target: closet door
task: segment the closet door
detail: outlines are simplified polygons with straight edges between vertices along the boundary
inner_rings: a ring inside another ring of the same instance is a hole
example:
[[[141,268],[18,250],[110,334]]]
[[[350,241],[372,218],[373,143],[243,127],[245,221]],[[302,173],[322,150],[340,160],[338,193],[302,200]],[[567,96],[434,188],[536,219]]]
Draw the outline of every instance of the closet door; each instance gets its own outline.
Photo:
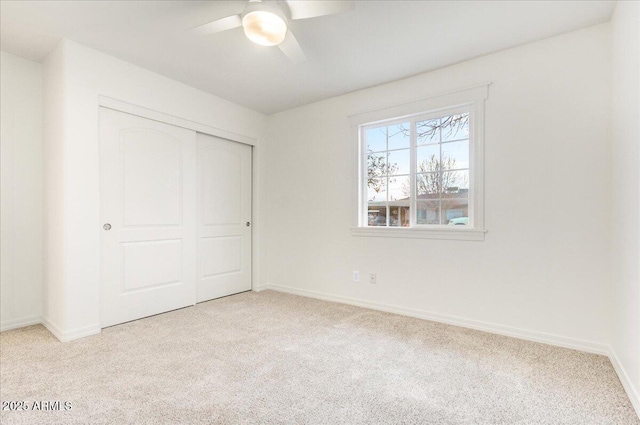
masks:
[[[195,304],[196,280],[196,133],[192,131],[101,107],[100,114],[101,236],[101,326],[109,326]]]
[[[198,256],[197,301],[200,302],[249,290],[251,289],[251,147],[246,145],[198,133],[198,211]]]

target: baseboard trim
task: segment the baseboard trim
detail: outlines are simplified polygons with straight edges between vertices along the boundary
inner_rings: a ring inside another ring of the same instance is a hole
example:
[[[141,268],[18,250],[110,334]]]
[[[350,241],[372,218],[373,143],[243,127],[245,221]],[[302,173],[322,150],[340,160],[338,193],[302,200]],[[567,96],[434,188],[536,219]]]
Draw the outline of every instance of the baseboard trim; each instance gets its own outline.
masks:
[[[64,339],[61,339],[62,342],[66,342],[85,337],[97,334],[101,332],[101,328],[99,324],[95,324],[69,331],[64,333]]]
[[[600,343],[541,332],[512,327],[460,317],[440,314],[422,310],[407,308],[395,305],[367,301],[358,299],[279,285],[261,285],[260,291],[268,289],[307,297],[346,304],[433,321],[511,337],[597,354],[608,356],[610,352],[609,344]]]
[[[263,291],[271,288],[270,285],[261,285],[253,288],[252,289],[253,292],[261,292]]]
[[[62,341],[62,336],[63,332],[59,329],[59,327],[55,325],[52,321],[45,317],[42,317],[42,321],[41,324],[54,336],[59,340]]]
[[[627,394],[635,411],[640,419],[640,393],[637,388],[635,388],[629,376],[619,360],[613,348],[611,346],[608,355],[613,367],[617,374],[621,383]]]
[[[23,327],[34,325],[42,323],[42,316],[38,315],[34,315],[18,319],[8,320],[0,323],[0,332],[5,331],[16,329]]]
[[[99,324],[95,324],[69,331],[61,331],[60,328],[53,323],[44,316],[42,319],[42,325],[50,332],[61,342],[67,342],[84,337],[89,336],[100,333],[101,331]]]

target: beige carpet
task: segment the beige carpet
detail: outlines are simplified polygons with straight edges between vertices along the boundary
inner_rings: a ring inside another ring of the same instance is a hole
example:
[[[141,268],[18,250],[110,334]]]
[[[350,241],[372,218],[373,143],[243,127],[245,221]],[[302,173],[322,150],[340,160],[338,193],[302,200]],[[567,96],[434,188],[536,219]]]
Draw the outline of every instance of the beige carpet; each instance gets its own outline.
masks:
[[[59,342],[39,325],[0,334],[1,401],[70,401],[71,411],[1,412],[1,424],[335,424],[640,424],[607,358],[447,325],[268,291],[260,293],[246,293],[205,303],[189,308],[105,329],[101,334],[64,344]]]

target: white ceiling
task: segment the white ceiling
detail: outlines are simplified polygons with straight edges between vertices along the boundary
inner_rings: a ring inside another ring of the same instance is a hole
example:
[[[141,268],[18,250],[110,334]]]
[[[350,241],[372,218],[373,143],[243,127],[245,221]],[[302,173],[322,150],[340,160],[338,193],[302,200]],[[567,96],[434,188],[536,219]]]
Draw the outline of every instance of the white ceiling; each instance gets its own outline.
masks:
[[[608,21],[616,3],[607,1],[356,1],[355,10],[341,14],[291,22],[290,27],[309,58],[302,64],[291,64],[277,47],[262,47],[249,42],[240,28],[204,37],[186,31],[190,28],[223,17],[242,12],[246,3],[242,1],[2,1],[0,5],[0,49],[36,61],[42,61],[62,38],[67,38],[258,111],[269,114],[337,95],[403,78],[511,47]]]

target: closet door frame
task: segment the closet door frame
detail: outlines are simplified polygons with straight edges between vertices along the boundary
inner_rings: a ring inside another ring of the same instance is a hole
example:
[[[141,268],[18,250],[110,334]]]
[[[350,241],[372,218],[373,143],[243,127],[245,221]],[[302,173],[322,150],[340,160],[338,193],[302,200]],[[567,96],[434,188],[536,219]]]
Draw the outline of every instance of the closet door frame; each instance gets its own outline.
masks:
[[[98,107],[110,109],[176,126],[239,143],[251,146],[252,150],[251,160],[252,178],[251,182],[252,188],[251,202],[252,206],[251,239],[251,290],[256,291],[264,290],[264,286],[258,285],[261,280],[258,255],[259,249],[260,229],[259,186],[260,177],[257,165],[261,153],[257,139],[247,136],[186,119],[102,95],[98,99]],[[96,224],[97,228],[103,226],[99,218]]]

